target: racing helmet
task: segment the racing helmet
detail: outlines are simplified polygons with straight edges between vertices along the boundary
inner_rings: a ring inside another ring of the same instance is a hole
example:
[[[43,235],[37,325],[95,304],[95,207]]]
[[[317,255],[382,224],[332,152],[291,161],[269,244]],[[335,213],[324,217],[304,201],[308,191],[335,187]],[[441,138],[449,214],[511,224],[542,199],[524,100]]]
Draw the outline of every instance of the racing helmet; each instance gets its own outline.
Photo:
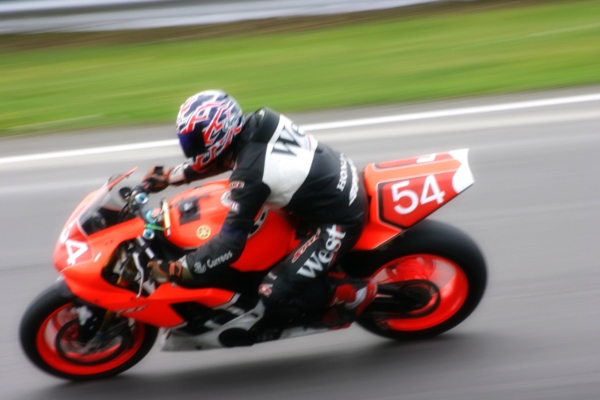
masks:
[[[177,118],[176,125],[179,141],[186,157],[195,159],[194,166],[197,171],[202,172],[227,153],[227,151],[238,137],[243,125],[243,114],[240,106],[234,99],[224,92],[219,90],[210,90],[200,92],[188,98],[181,106]]]

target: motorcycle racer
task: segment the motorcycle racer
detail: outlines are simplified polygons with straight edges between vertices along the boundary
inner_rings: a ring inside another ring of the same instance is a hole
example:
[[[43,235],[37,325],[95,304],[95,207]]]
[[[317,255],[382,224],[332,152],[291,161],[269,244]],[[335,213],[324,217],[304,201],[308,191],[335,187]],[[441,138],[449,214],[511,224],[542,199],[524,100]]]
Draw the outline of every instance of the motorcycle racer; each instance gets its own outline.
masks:
[[[309,233],[302,238],[298,246],[265,277],[259,288],[259,293],[267,309],[272,313],[293,317],[305,312],[324,309],[328,306],[346,316],[356,317],[375,298],[376,284],[360,280],[334,279],[328,273],[336,262],[353,247],[362,232],[367,214],[367,199],[356,168],[348,157],[319,142],[311,135],[306,133],[286,117],[265,107],[253,113],[244,114],[236,101],[224,92],[212,90],[198,93],[187,99],[180,108],[176,124],[179,140],[187,161],[167,170],[156,166],[146,176],[142,184],[147,191],[157,192],[171,185],[180,185],[232,170],[229,182],[230,196],[228,200],[229,210],[220,232],[194,251],[176,261],[151,260],[152,276],[160,283],[200,280],[227,268],[241,256],[248,236],[254,226],[254,219],[265,203],[273,204],[290,212]]]

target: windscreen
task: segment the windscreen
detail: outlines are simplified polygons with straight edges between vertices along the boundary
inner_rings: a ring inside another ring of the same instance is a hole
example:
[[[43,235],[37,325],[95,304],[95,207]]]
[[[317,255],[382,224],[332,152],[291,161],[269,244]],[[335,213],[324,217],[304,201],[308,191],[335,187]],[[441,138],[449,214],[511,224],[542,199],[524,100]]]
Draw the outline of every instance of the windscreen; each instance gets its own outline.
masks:
[[[124,196],[132,190],[122,181],[123,175],[111,178],[99,191],[79,217],[80,226],[86,235],[90,235],[130,219],[134,216],[123,212],[126,202]]]

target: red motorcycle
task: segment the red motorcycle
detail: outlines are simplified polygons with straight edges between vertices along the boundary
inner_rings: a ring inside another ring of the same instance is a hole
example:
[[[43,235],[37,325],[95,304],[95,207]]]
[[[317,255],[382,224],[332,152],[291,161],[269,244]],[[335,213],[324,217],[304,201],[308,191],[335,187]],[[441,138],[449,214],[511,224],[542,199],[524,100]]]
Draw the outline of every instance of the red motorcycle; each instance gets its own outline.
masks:
[[[264,307],[258,296],[258,286],[269,270],[293,250],[299,242],[294,219],[283,210],[266,204],[258,215],[242,256],[229,268],[224,268],[223,276],[189,286],[169,284],[157,285],[150,277],[147,262],[153,258],[176,259],[201,245],[218,232],[229,208],[228,182],[224,180],[211,182],[187,190],[154,208],[148,207],[148,194],[126,186],[126,180],[133,171],[113,177],[101,188],[88,195],[69,218],[55,248],[54,263],[62,278],[37,297],[27,309],[20,325],[20,342],[27,356],[39,368],[58,377],[75,380],[101,378],[119,374],[139,362],[149,351],[163,327],[162,350],[194,350],[241,346],[321,332],[331,329],[302,319],[274,322],[265,317]],[[356,322],[368,330],[383,337],[401,340],[426,338],[443,333],[463,321],[476,307],[483,295],[487,277],[485,261],[476,244],[464,233],[446,224],[423,219],[474,183],[468,163],[467,149],[444,153],[367,165],[362,173],[370,202],[368,222],[355,248],[339,262],[338,269],[349,277],[369,279],[378,283],[378,295]]]

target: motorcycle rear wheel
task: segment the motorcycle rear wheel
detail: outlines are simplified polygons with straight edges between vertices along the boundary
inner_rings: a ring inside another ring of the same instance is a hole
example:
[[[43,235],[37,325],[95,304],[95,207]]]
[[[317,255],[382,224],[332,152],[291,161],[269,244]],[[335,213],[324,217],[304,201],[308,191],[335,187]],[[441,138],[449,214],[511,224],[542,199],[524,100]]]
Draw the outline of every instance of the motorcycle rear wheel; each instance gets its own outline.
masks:
[[[426,220],[412,228],[379,251],[371,252],[368,259],[370,278],[383,287],[416,292],[420,297],[414,309],[399,306],[398,312],[394,312],[389,309],[389,299],[376,299],[357,321],[359,325],[371,332],[384,337],[400,340],[411,340],[433,337],[451,329],[467,318],[479,303],[484,293],[487,281],[487,271],[484,257],[475,242],[463,232],[445,223]],[[385,312],[377,311],[377,301],[387,301]],[[430,298],[423,301],[423,293],[429,293]]]
[[[48,373],[61,378],[78,381],[104,378],[116,375],[134,366],[150,351],[156,339],[158,332],[157,328],[135,321],[127,321],[127,325],[119,335],[91,350],[86,348],[85,344],[77,340],[79,322],[74,303],[76,299],[70,292],[63,281],[59,281],[39,295],[30,305],[26,311],[21,322],[19,335],[22,348],[29,359],[38,367]]]

